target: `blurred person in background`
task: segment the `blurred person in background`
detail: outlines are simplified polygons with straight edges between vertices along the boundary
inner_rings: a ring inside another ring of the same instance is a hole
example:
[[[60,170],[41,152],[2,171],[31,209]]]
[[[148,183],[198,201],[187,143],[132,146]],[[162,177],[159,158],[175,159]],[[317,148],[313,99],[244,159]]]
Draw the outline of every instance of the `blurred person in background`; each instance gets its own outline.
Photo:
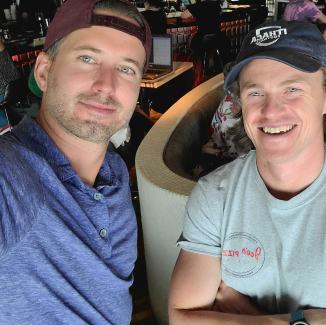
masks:
[[[221,9],[219,1],[203,0],[196,0],[195,4],[187,6],[187,9],[181,13],[181,18],[185,19],[192,17],[196,17],[197,21],[198,31],[192,39],[189,47],[194,50],[195,53],[201,57],[203,62],[204,53],[206,49],[218,48],[220,57],[224,65],[230,61],[231,53],[231,44],[229,38],[220,31],[220,19]],[[211,35],[215,35],[215,37],[210,38],[209,42],[203,42],[205,35]]]
[[[284,19],[289,21],[294,20],[299,20],[312,22],[316,22],[326,23],[326,17],[322,12],[312,1],[313,0],[291,0],[286,6],[284,14]]]
[[[194,171],[194,175],[199,178],[209,173],[215,169],[247,153],[252,149],[253,149],[252,142],[247,141],[243,143],[237,139],[233,139],[236,135],[237,124],[240,118],[235,116],[239,113],[240,108],[236,100],[232,97],[232,93],[228,92],[218,107],[213,117],[208,133],[208,142],[202,146],[202,150],[199,161]],[[235,65],[235,61],[227,63],[224,67],[223,71],[225,78]]]
[[[38,28],[36,19],[35,14],[38,13],[43,13],[43,19],[48,18],[51,22],[56,12],[57,8],[56,2],[53,0],[20,0],[18,7],[18,18],[21,19],[23,25],[26,30],[34,30]]]
[[[162,1],[160,0],[147,0],[144,4],[146,10],[140,13],[144,16],[150,27],[152,35],[153,34],[166,34],[167,24],[167,20],[164,11],[161,9],[162,5]]]
[[[7,86],[10,81],[18,79],[20,75],[13,62],[0,37],[0,72],[1,70],[0,77],[0,103],[2,102],[5,92]],[[4,110],[0,110],[0,134],[2,134],[9,130],[8,125],[8,121]]]

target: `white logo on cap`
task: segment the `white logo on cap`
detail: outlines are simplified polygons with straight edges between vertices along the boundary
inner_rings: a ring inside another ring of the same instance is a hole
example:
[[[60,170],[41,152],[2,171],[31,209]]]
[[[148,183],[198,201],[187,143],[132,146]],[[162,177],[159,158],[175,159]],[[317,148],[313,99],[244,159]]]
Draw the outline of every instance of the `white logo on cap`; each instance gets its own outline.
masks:
[[[277,42],[279,38],[283,35],[287,34],[287,29],[280,26],[272,26],[267,27],[264,27],[256,30],[256,36],[253,37],[251,42],[250,44],[254,43],[259,46],[268,46]]]

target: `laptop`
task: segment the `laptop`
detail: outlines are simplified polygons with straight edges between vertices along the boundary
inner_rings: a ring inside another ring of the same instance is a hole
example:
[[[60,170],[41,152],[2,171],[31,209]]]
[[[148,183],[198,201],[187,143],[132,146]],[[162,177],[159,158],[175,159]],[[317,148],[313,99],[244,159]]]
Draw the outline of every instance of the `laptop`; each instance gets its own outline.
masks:
[[[147,72],[143,75],[142,79],[147,80],[151,80],[160,78],[169,74],[173,74],[173,56],[172,39],[172,35],[168,34],[152,34],[152,47],[150,56],[149,61],[149,66]]]

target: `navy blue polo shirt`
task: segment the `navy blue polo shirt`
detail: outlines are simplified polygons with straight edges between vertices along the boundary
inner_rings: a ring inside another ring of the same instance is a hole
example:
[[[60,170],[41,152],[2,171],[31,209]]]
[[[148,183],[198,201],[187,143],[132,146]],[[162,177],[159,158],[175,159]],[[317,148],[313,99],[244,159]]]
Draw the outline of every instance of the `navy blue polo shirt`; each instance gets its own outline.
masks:
[[[126,166],[117,154],[108,152],[99,173],[94,187],[84,184],[66,158],[42,129],[33,119],[25,117],[12,133],[0,136],[0,324],[12,325],[65,324],[130,324],[133,303],[129,291],[132,281],[132,272],[137,255],[137,238],[136,221],[130,195],[128,173]]]

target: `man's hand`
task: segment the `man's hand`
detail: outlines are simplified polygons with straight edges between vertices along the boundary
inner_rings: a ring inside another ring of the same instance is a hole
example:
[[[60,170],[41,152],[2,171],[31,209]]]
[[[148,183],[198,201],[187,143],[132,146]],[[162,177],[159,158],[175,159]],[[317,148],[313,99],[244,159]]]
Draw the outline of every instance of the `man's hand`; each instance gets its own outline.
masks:
[[[267,313],[260,309],[253,300],[249,297],[240,293],[232,288],[227,286],[223,281],[221,281],[212,310],[217,312],[221,312],[233,314],[248,315],[256,316],[263,315],[267,315]]]

